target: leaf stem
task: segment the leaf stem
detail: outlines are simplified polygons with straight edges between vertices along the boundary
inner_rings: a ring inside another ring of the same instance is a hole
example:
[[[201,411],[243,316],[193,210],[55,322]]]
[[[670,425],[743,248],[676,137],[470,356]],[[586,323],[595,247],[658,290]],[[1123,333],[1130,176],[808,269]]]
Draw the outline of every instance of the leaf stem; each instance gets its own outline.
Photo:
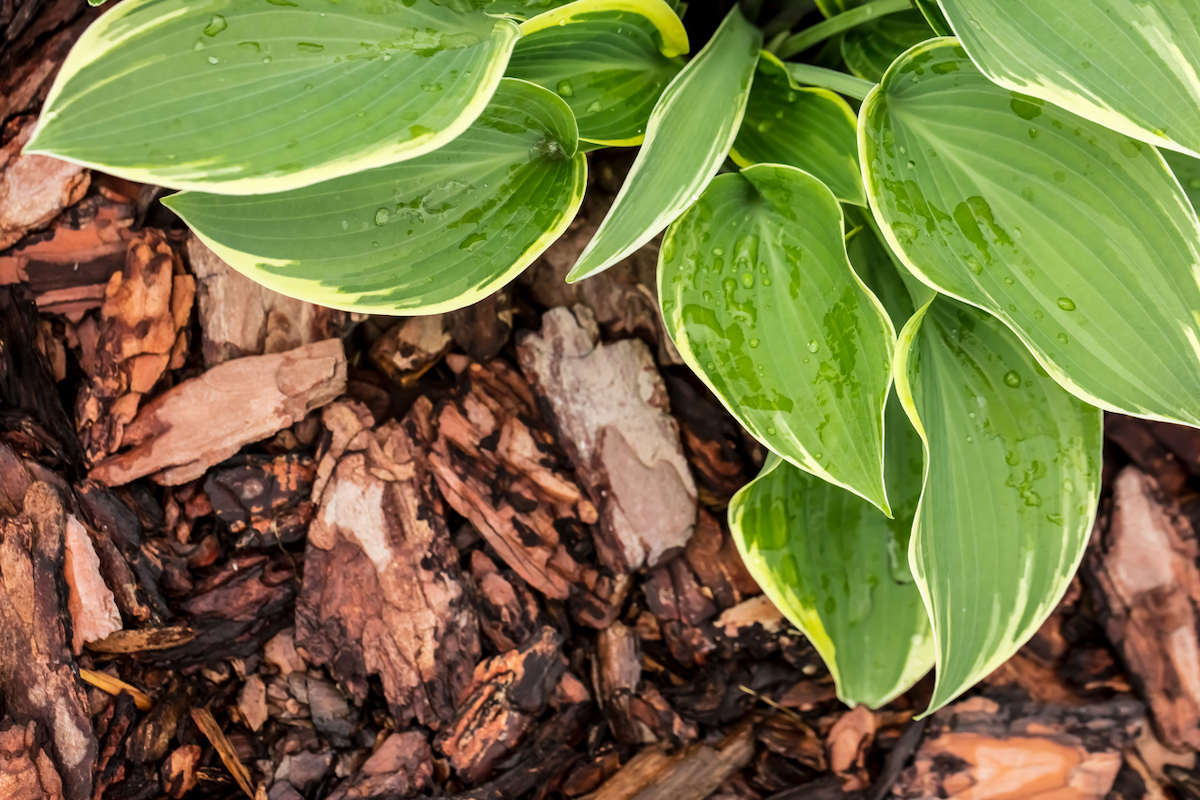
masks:
[[[803,30],[787,39],[780,48],[777,54],[779,58],[785,59],[798,54],[823,41],[863,23],[886,15],[912,8],[911,0],[872,0],[874,1],[834,16]]]
[[[798,83],[827,89],[862,101],[876,84],[869,81],[838,71],[806,64],[787,63],[785,65],[791,78]]]

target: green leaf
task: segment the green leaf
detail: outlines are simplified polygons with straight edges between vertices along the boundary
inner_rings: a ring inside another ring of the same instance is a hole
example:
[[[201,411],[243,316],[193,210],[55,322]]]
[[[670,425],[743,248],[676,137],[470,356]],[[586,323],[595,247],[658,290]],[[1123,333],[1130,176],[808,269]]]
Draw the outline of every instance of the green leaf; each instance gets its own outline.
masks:
[[[571,283],[601,272],[629,255],[666,227],[694,202],[723,162],[743,117],[763,34],[743,17],[736,4],[708,43],[663,92],[647,125],[646,139],[610,211],[568,275]]]
[[[759,60],[745,115],[729,156],[741,167],[761,162],[785,164],[807,171],[825,183],[841,201],[866,206],[857,153],[857,116],[841,97],[825,89],[801,88],[791,79],[784,64],[771,54],[764,52]]]
[[[698,201],[668,231],[660,251],[659,295],[666,327],[684,359],[754,437],[798,467],[851,491],[887,512],[888,505],[882,477],[883,411],[889,385],[894,330],[880,304],[853,272],[844,249],[842,210],[832,192],[813,176],[788,166],[759,165],[715,178]]]
[[[484,10],[491,15],[505,15],[522,20],[527,20],[566,4],[570,0],[491,0],[493,2],[482,4]]]
[[[334,308],[381,313],[423,314],[453,310],[477,302],[512,280],[564,231],[578,209],[586,185],[586,158],[577,149],[577,136],[571,111],[559,97],[533,84],[505,78],[485,111],[463,135],[434,153],[285,193],[244,198],[188,192],[164,200],[224,260],[258,282],[284,294]]]
[[[861,109],[860,148],[871,205],[890,244],[913,274],[940,291],[996,314],[1031,348],[1045,368],[1070,391],[1096,405],[1136,416],[1200,425],[1200,321],[1200,291],[1194,269],[1200,261],[1200,222],[1156,149],[1031,98],[999,88],[977,71],[954,40],[940,39],[916,47],[897,61]]]
[[[992,80],[1006,88],[1039,98],[1107,127],[1146,142],[1200,156],[1200,13],[1194,0],[1087,0],[1083,2],[997,2],[993,0],[940,0],[947,19],[974,62]]]
[[[879,232],[869,212],[854,207],[845,207],[846,224],[853,232],[847,236],[846,249],[850,262],[855,272],[884,308],[895,329],[901,329],[919,308],[932,300],[936,292],[912,276],[892,252]]]
[[[478,10],[459,11],[434,0],[177,0],[125,0],[84,31],[59,72],[28,151],[48,154],[140,182],[238,195],[283,191],[432,152],[461,134],[482,111],[497,86],[520,29],[513,20],[494,18]]]
[[[953,32],[949,24],[935,0],[913,0],[914,5],[919,9],[929,25],[938,36],[952,36]]]
[[[574,111],[582,139],[613,147],[641,144],[652,109],[668,83],[681,71],[682,61],[676,57],[688,51],[687,34],[675,12],[662,0],[579,0],[521,24],[523,36],[514,50],[506,75],[529,80],[559,94]]]
[[[1102,451],[1102,412],[1067,393],[1042,371],[1019,340],[993,316],[940,296],[922,309],[902,331],[896,355],[896,389],[926,444],[926,477],[910,545],[910,562],[928,609],[937,645],[937,682],[928,713],[942,707],[1011,657],[1052,612],[1068,587],[1085,550],[1099,494]]]
[[[844,35],[841,42],[841,52],[848,68],[856,76],[877,83],[894,60],[914,45],[931,38],[934,34],[924,16],[915,9],[884,16],[853,28]]]
[[[1163,149],[1162,154],[1191,202],[1194,210],[1200,210],[1200,159]]]
[[[804,634],[819,652],[836,681],[838,697],[848,705],[882,706],[912,686],[934,665],[934,647],[928,616],[907,563],[908,541],[922,485],[923,457],[921,441],[894,395],[888,403],[888,487],[897,515],[892,521],[864,500],[812,476],[771,454],[760,475],[735,495],[729,506],[729,528],[748,569],[772,601]]]

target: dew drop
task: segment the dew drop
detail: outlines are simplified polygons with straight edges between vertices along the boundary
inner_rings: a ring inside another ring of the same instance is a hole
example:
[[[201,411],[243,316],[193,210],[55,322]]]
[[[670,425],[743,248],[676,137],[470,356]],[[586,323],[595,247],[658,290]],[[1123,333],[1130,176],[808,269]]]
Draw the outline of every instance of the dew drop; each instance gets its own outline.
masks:
[[[748,342],[751,348],[757,348],[761,342],[757,338],[751,338]]]
[[[1005,277],[1003,280],[1005,284],[1010,286],[1015,284],[1014,283],[1014,279],[1010,277]]]
[[[1058,341],[1064,345],[1069,344],[1069,339],[1068,335],[1064,332],[1059,332],[1057,336]]]
[[[209,56],[207,60],[209,64],[215,65],[219,63],[219,59],[215,56]]]
[[[1004,383],[1011,388],[1018,388],[1021,384],[1021,379],[1019,375],[1016,371],[1009,371],[1003,376]]]
[[[297,49],[303,52],[312,53],[321,53],[324,49],[323,45],[309,42],[297,42]]]
[[[565,79],[558,82],[556,89],[558,94],[563,97],[572,97],[574,93],[573,85],[570,80]]]
[[[346,220],[342,220],[341,222],[341,226],[343,230],[348,230],[348,221]]]
[[[712,255],[716,256],[720,256],[724,254],[724,250],[720,247],[712,249]]]
[[[812,353],[816,353],[819,348],[819,343],[815,340],[810,340],[807,345],[807,349]]]
[[[770,128],[772,124],[768,121],[764,121],[757,124],[756,129],[759,133],[766,133]]]
[[[389,211],[385,208],[379,208],[374,217],[376,225],[382,227],[388,222],[389,216]]]
[[[748,289],[753,288],[754,282],[754,278],[751,273],[747,272],[741,276],[741,281],[743,286]]]
[[[824,459],[824,454],[823,452],[819,452],[814,454],[814,460],[820,461],[820,460]]]
[[[1074,301],[1067,297],[1060,297],[1057,301],[1058,306],[1063,310],[1068,312],[1076,310],[1076,305]]]
[[[916,165],[915,161],[909,160],[907,163],[907,168],[915,170],[917,165]]]
[[[200,51],[204,49],[204,46],[202,42],[198,40],[193,47],[193,51]]]
[[[705,363],[705,369],[712,372],[715,368],[715,364],[712,360]]]
[[[269,56],[264,56],[262,59],[262,63],[267,64],[271,63],[272,61],[272,57],[268,55]]]
[[[776,435],[777,431],[774,427],[768,426],[766,430],[767,434],[771,436],[772,436]]]

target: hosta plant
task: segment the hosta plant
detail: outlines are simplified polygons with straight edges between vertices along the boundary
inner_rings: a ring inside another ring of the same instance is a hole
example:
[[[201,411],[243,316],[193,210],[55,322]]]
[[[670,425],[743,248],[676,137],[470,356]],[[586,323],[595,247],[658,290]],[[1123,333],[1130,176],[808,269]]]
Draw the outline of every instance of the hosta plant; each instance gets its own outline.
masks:
[[[1005,661],[1040,625],[1066,590],[1087,543],[1100,485],[1102,410],[1200,425],[1200,223],[1188,194],[1200,188],[1200,4],[1178,0],[828,0],[742,1],[693,55],[679,2],[637,0],[122,0],[85,32],[62,68],[28,149],[183,191],[165,200],[212,249],[245,274],[280,292],[330,306],[383,313],[426,314],[462,307],[505,285],[556,238],[576,213],[585,188],[588,149],[640,146],[620,195],[568,278],[579,281],[608,268],[662,232],[658,291],[665,325],[685,361],[771,454],[761,474],[730,503],[729,522],[751,572],[825,657],[844,701],[881,705],[936,667],[932,709],[944,705]]]

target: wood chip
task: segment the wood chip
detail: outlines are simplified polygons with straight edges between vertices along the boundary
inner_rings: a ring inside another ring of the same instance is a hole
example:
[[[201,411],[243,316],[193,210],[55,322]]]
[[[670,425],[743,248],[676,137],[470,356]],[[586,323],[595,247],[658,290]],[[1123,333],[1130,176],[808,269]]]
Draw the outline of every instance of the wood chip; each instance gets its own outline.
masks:
[[[238,756],[227,736],[217,723],[208,708],[200,707],[191,709],[191,717],[197,727],[215,749],[222,762],[233,777],[235,781],[247,796],[255,798],[255,790],[252,784],[250,774]]]
[[[90,179],[90,171],[78,165],[46,156],[21,153],[22,149],[29,140],[36,122],[36,117],[29,116],[12,121],[9,127],[14,129],[7,136],[8,140],[0,150],[0,250],[11,246],[29,231],[46,226],[65,208],[71,206],[82,198],[88,187]]]
[[[715,747],[697,743],[670,755],[659,745],[642,750],[596,791],[585,796],[585,800],[703,800],[711,794],[729,777],[749,763],[754,753],[754,735],[750,726],[742,726]]]
[[[434,433],[430,421],[432,406],[421,398],[401,423],[392,422],[373,431],[369,413],[358,404],[340,403],[326,409],[323,418],[334,442],[318,468],[321,495],[318,513],[308,533],[304,579],[296,613],[296,644],[311,663],[327,666],[360,705],[367,696],[369,675],[378,675],[394,716],[401,725],[413,718],[434,729],[454,716],[454,700],[469,682],[480,650],[476,617],[466,595],[443,512],[424,458]]]
[[[68,515],[65,532],[64,577],[68,586],[68,606],[72,621],[72,650],[77,656],[85,643],[102,639],[123,628],[123,623],[113,595],[100,573],[100,562],[87,531],[75,515]]]
[[[412,386],[449,351],[453,344],[453,339],[446,330],[446,321],[443,315],[430,315],[406,319],[392,327],[372,345],[369,355],[372,362],[392,381],[403,387]]]
[[[85,643],[87,649],[96,652],[112,654],[125,654],[168,649],[188,643],[195,638],[195,632],[185,626],[173,626],[161,628],[153,628],[115,631],[102,639]]]
[[[661,563],[684,547],[691,535],[697,513],[697,491],[682,451],[677,424],[669,415],[666,391],[648,348],[639,340],[629,339],[610,344],[599,344],[599,332],[591,312],[584,307],[558,308],[546,313],[540,333],[523,333],[517,341],[521,368],[550,410],[562,444],[601,515],[597,547],[602,561],[618,574]]]
[[[865,768],[866,753],[873,741],[876,728],[875,717],[869,709],[860,705],[840,716],[829,732],[826,744],[829,768],[843,780],[843,791],[852,792],[864,789],[870,783]]]
[[[140,690],[126,682],[100,671],[80,668],[80,677],[87,683],[115,697],[123,692],[130,694],[139,710],[148,712],[154,704],[150,697]]]
[[[0,719],[0,796],[8,800],[61,800],[64,796],[63,785],[49,753],[39,745],[38,724],[32,721],[25,725],[15,723],[10,716]]]
[[[364,763],[356,774],[342,783],[329,795],[328,800],[367,800],[371,798],[398,798],[411,796],[425,788],[433,775],[432,754],[429,744],[419,732],[410,731],[390,734],[378,748]]]
[[[262,679],[257,675],[249,675],[243,684],[238,696],[237,707],[246,725],[254,732],[260,731],[268,718],[266,687]]]
[[[161,772],[163,790],[174,800],[180,800],[195,788],[199,779],[199,765],[203,749],[198,745],[193,744],[182,746],[171,752],[163,762]]]
[[[1197,636],[1197,608],[1200,603],[1200,572],[1195,564],[1200,553],[1192,523],[1180,513],[1177,504],[1164,493],[1156,480],[1133,467],[1126,467],[1114,480],[1111,524],[1100,534],[1100,546],[1090,551],[1086,562],[1100,589],[1106,607],[1105,624],[1108,635],[1132,673],[1139,678],[1162,742],[1174,750],[1200,747],[1200,646]]]
[[[125,431],[123,442],[134,449],[105,459],[92,470],[91,478],[113,487],[147,475],[165,485],[179,485],[202,476],[206,470],[236,453],[241,447],[267,438],[336,398],[346,387],[346,358],[340,340],[330,339],[283,353],[242,358],[222,364],[167,391],[145,406]]]

